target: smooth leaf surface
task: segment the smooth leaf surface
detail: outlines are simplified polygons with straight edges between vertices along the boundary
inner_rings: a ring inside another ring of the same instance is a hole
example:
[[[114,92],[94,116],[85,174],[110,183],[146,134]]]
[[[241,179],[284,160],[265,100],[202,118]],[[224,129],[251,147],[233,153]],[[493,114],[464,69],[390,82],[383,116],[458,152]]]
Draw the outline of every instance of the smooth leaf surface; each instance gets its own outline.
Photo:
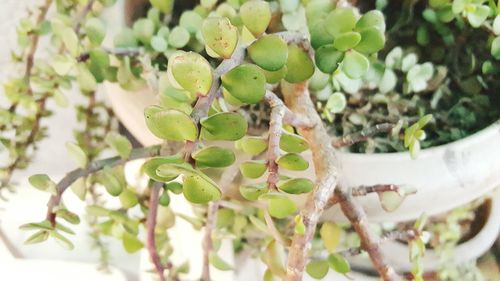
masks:
[[[239,113],[227,112],[223,112],[221,113],[217,113],[207,118],[201,120],[201,124],[203,128],[203,130],[207,131],[210,135],[211,140],[222,140],[235,141],[244,137],[248,129],[248,125],[245,119]]]
[[[267,184],[263,183],[261,184],[245,185],[241,185],[239,189],[239,191],[243,198],[250,201],[256,201],[263,194],[267,193],[269,190],[267,186]]]
[[[243,176],[245,177],[255,179],[253,178],[258,178],[263,175],[267,168],[265,161],[259,160],[252,160],[244,162],[240,166],[240,170]]]
[[[265,89],[266,79],[264,75],[257,66],[250,64],[243,64],[232,69],[221,77],[222,85],[231,95],[242,102],[251,104],[259,102],[265,96]]]
[[[183,187],[183,194],[187,200],[193,203],[200,204],[204,204],[221,198],[221,192],[217,186],[213,181],[207,179],[207,177],[203,177],[198,174],[192,174],[194,175],[189,175],[184,178]]]
[[[192,119],[188,115],[181,111],[173,109],[164,109],[158,106],[151,106],[146,108],[144,113],[145,115],[146,124],[151,132],[156,136],[162,139],[177,141],[182,141],[186,140],[193,141],[198,137],[198,130]]]
[[[277,187],[282,191],[291,194],[298,194],[307,193],[313,190],[314,186],[314,184],[311,180],[304,178],[294,178],[292,179],[282,180],[277,183]]]
[[[221,57],[226,59],[230,58],[234,51],[237,45],[238,41],[238,31],[236,27],[232,25],[228,18],[216,17],[210,17],[205,19],[202,26],[202,32],[205,43],[210,50],[214,52]]]
[[[247,49],[250,57],[254,63],[265,70],[270,71],[278,71],[286,64],[288,56],[288,49],[287,45],[282,38],[276,35],[267,35],[263,36],[250,45]]]
[[[301,156],[299,154],[293,153],[288,153],[278,158],[276,161],[280,168],[283,168],[289,170],[297,171],[301,171],[305,170],[309,167],[309,163]]]
[[[271,11],[268,3],[264,1],[260,0],[252,0],[244,3],[240,8],[240,13],[241,19],[243,23],[246,27],[254,36],[258,36],[265,32],[271,20]]]
[[[307,53],[303,49],[296,45],[288,45],[288,59],[286,65],[288,70],[286,75],[285,80],[291,83],[297,83],[302,82],[310,78],[313,74],[315,70],[314,64]]]
[[[198,150],[192,154],[192,158],[195,159],[196,163],[198,167],[209,167],[220,168],[229,166],[234,163],[235,159],[234,153],[230,150],[215,146],[211,146]]]

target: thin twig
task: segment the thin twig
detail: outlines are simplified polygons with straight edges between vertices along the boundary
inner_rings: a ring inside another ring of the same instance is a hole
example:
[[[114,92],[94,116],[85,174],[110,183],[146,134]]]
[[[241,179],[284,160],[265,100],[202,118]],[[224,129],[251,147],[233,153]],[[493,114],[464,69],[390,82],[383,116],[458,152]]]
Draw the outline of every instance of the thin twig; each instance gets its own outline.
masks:
[[[53,210],[60,202],[62,196],[69,186],[71,186],[78,178],[85,177],[98,171],[106,167],[113,167],[121,165],[133,160],[152,157],[160,155],[161,145],[155,145],[149,147],[133,149],[128,158],[124,159],[118,156],[95,161],[90,163],[86,168],[78,168],[68,173],[65,177],[60,180],[56,186],[57,194],[51,196],[48,203],[47,218],[54,227],[56,224],[56,215]]]
[[[157,214],[159,199],[159,195],[161,188],[162,190],[163,183],[159,182],[154,182],[151,187],[151,191],[149,201],[149,207],[146,224],[147,233],[146,238],[146,246],[150,256],[152,262],[156,270],[161,281],[165,281],[164,272],[165,269],[161,262],[161,260],[156,248],[156,242],[155,233]]]
[[[274,239],[280,244],[284,246],[287,246],[287,244],[281,233],[279,231],[274,223],[274,222],[272,218],[267,209],[266,208],[263,212],[264,214],[264,218],[269,232]]]
[[[102,50],[110,55],[119,56],[130,56],[128,57],[138,56],[144,53],[144,50],[141,48],[109,48],[103,47]],[[84,52],[79,55],[76,59],[78,62],[82,62],[87,61],[90,57],[90,53],[88,52]]]
[[[380,133],[388,133],[393,129],[395,125],[390,123],[382,123],[362,130],[362,131],[347,135],[333,141],[333,146],[336,148],[346,147],[361,142],[365,141],[370,138]]]
[[[215,201],[210,203],[207,212],[207,216],[203,240],[203,263],[201,279],[203,281],[210,281],[210,262],[209,260],[210,254],[213,249],[213,242],[212,238],[213,230],[215,229],[217,221],[217,213],[219,206],[219,202]]]
[[[378,184],[380,185],[366,186],[361,186],[352,188],[351,187],[349,191],[351,196],[357,197],[362,196],[364,196],[370,193],[380,193],[384,192],[393,191],[400,193],[401,193],[401,186],[396,185],[392,184]],[[327,207],[328,208],[329,208],[338,203],[343,198],[341,198],[336,194],[334,194],[329,200]]]
[[[283,119],[285,114],[284,103],[271,92],[269,90],[265,95],[266,102],[270,105],[271,109],[269,128],[268,140],[267,159],[268,175],[267,182],[269,190],[277,190],[276,185],[279,180],[279,176],[278,172],[279,168],[276,161],[280,155],[280,141],[282,133],[283,127]]]

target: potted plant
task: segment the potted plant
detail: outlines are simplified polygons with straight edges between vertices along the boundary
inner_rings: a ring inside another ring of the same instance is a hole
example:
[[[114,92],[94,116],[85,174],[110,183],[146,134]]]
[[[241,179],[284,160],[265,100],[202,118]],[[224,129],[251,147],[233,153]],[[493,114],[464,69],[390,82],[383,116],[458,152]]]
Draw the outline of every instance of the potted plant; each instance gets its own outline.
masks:
[[[80,198],[93,197],[87,210],[99,235],[118,237],[129,253],[145,248],[159,280],[180,280],[187,274],[188,266],[172,260],[176,244],[169,238],[180,218],[203,231],[201,280],[211,280],[211,266],[225,271],[232,268],[220,251],[221,242],[231,238],[234,250],[261,256],[267,267],[263,279],[301,280],[305,270],[318,280],[332,270],[345,275],[351,270],[345,257],[352,251],[338,251],[339,225],[323,220],[339,220],[338,212],[355,230],[360,252],[365,250],[382,280],[395,280],[399,278],[380,250],[379,237],[369,227],[366,217],[373,221],[402,221],[418,218],[425,205],[432,215],[473,200],[499,185],[498,122],[472,136],[456,141],[497,121],[499,112],[488,93],[495,88],[497,41],[500,25],[495,4],[482,1],[430,1],[428,5],[402,4],[405,12],[422,14],[417,33],[394,31],[413,28],[403,18],[393,19],[398,8],[378,0],[377,5],[344,1],[233,1],[222,2],[207,0],[191,6],[191,1],[152,0],[146,14],[137,13],[130,28],[125,28],[113,37],[113,46],[102,47],[107,28],[98,15],[114,0],[91,0],[80,3],[57,1],[55,15],[47,17],[52,1],[48,0],[36,11],[34,20],[22,21],[18,31],[23,52],[15,56],[25,67],[22,77],[9,80],[5,88],[11,104],[2,114],[2,131],[15,131],[15,136],[4,140],[12,160],[4,171],[3,184],[8,186],[12,172],[27,165],[33,147],[44,134],[40,119],[50,114],[45,105],[50,98],[64,105],[63,90],[75,81],[90,103],[76,111],[86,126],[66,148],[79,167],[56,182],[43,173],[29,178],[35,188],[51,193],[46,219],[20,227],[34,232],[27,242],[38,243],[53,238],[67,248],[74,247],[66,235],[73,232],[64,223],[78,224],[81,220],[61,198],[70,187]],[[483,40],[482,49],[466,50],[474,62],[462,73],[459,48],[451,61],[445,50],[438,54],[425,52],[430,41],[448,48],[463,29]],[[162,142],[135,149],[127,138],[113,131],[108,108],[96,100],[97,85],[111,82],[107,87],[114,111],[129,130],[145,144],[148,140],[144,127]],[[149,177],[145,184],[132,184],[124,169],[127,161],[146,159],[140,170]],[[56,51],[48,61],[34,61],[39,38],[49,34]],[[422,222],[418,221],[412,236],[413,258],[418,261],[423,254]],[[113,208],[100,202],[95,194],[101,189],[120,200],[121,208]],[[192,216],[180,213],[171,204],[183,197],[193,206]],[[341,152],[350,148],[359,152],[391,152],[409,148],[413,161],[407,153],[357,154]],[[413,280],[423,280],[421,263],[417,262],[411,273]],[[113,148],[118,156],[99,159],[105,148]],[[446,120],[453,118],[465,123],[463,128]],[[418,152],[423,148],[452,141],[456,142]],[[310,256],[311,247],[315,250],[328,255]],[[491,53],[484,57],[484,50],[491,40]],[[430,61],[419,65],[417,53]],[[487,33],[472,30],[483,25]],[[384,138],[374,137],[381,132],[390,133]],[[443,202],[429,206],[430,198]],[[449,97],[452,90],[461,94]],[[386,17],[392,28],[386,29]],[[115,85],[131,93],[127,95]]]

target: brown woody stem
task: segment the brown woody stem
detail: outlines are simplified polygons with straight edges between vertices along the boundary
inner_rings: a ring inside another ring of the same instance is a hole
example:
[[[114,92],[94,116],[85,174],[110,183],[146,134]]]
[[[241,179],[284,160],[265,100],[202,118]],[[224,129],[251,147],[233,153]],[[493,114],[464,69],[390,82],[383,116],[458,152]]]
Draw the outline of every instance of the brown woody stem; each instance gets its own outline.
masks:
[[[152,262],[156,270],[161,281],[165,281],[164,273],[165,267],[162,265],[161,260],[156,248],[156,240],[155,233],[157,214],[159,199],[159,195],[161,188],[162,190],[163,183],[159,182],[154,182],[151,187],[151,191],[149,201],[149,207],[146,224],[146,228],[147,232],[146,237],[146,247],[149,253]]]
[[[333,146],[336,148],[346,147],[361,142],[365,141],[369,138],[374,136],[380,133],[388,133],[394,128],[394,124],[388,123],[381,123],[383,124],[378,124],[372,127],[367,128],[359,132],[347,135],[333,141]]]
[[[210,203],[207,212],[207,216],[203,240],[203,263],[201,279],[203,281],[210,281],[210,263],[209,259],[211,251],[213,250],[213,246],[212,233],[216,226],[217,220],[217,213],[219,206],[219,202],[215,201]]]

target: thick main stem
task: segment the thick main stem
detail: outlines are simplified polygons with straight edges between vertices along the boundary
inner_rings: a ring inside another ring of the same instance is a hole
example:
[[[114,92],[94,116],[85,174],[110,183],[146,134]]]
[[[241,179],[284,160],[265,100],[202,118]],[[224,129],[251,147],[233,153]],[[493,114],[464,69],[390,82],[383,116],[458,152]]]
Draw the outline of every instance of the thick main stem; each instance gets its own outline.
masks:
[[[156,270],[161,281],[165,281],[164,272],[165,269],[161,262],[161,260],[156,248],[156,242],[155,233],[157,214],[159,199],[159,194],[162,187],[163,183],[159,182],[155,182],[151,187],[151,190],[149,202],[149,207],[146,224],[147,235],[146,236],[146,246],[150,256],[152,262]]]
[[[305,229],[304,234],[294,234],[289,251],[286,276],[285,280],[290,281],[301,281],[311,244],[319,218],[333,193],[337,184],[338,175],[337,168],[337,163],[333,148],[328,140],[329,136],[319,116],[309,95],[306,84],[294,84],[282,83],[282,90],[287,106],[296,114],[300,116],[306,116],[316,125],[311,128],[299,128],[298,131],[309,143],[313,155],[316,177],[316,188],[308,197],[304,208],[301,213]]]

